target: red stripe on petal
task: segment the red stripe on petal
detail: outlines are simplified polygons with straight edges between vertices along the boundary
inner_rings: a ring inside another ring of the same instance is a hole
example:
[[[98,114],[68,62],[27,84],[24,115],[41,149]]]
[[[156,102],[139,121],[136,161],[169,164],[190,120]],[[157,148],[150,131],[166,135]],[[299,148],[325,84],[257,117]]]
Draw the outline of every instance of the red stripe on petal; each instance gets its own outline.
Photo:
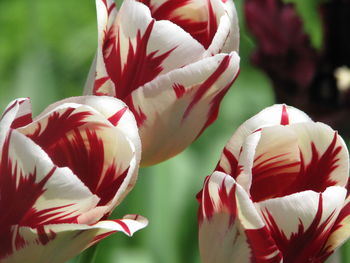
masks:
[[[225,183],[225,179],[224,179],[220,188],[219,187],[220,207],[220,212],[225,212],[230,215],[229,225],[231,226],[235,221],[237,216],[237,212],[236,193],[236,184],[233,185],[233,186],[227,194],[227,189]]]
[[[33,172],[26,173],[20,169],[17,163],[13,164],[9,154],[10,140],[12,132],[10,132],[6,138],[1,151],[0,170],[0,211],[2,211],[0,217],[0,259],[5,257],[13,252],[13,248],[10,240],[13,240],[16,234],[14,226],[19,225],[25,215],[33,206],[36,201],[45,191],[44,187],[46,183],[53,174],[56,168],[54,168],[40,181],[36,183],[37,172],[35,168]],[[15,238],[19,243],[22,239],[20,238]]]
[[[298,232],[292,233],[289,237],[280,229],[272,215],[267,210],[263,212],[263,215],[267,224],[271,234],[283,256],[283,263],[310,262],[323,262],[323,248],[329,236],[331,228],[328,228],[331,221],[334,216],[333,212],[321,223],[323,212],[323,201],[322,194],[319,194],[318,208],[315,217],[310,225],[306,230],[302,222],[299,223]]]
[[[58,141],[63,137],[69,132],[85,124],[86,124],[86,118],[92,115],[91,113],[86,111],[80,112],[73,112],[76,110],[73,108],[67,108],[64,112],[60,113],[58,112],[54,112],[49,115],[46,127],[42,127],[40,122],[37,123],[37,127],[35,131],[31,134],[25,135],[43,148],[47,149],[53,144],[54,144]]]
[[[250,191],[253,202],[258,202],[270,198],[278,197],[286,195],[286,191],[290,191],[290,186],[296,179],[299,173],[300,161],[290,162],[289,159],[289,153],[282,154],[276,155],[266,159],[258,164],[253,166],[252,171],[253,176],[252,179],[252,186]],[[264,156],[262,155],[255,158],[254,163],[258,162]],[[281,178],[283,178],[283,184],[281,184]]]
[[[127,107],[125,107],[123,108],[115,113],[115,114],[108,118],[108,120],[113,124],[111,125],[117,126],[120,120],[126,111],[127,109]]]
[[[201,9],[207,9],[205,10],[195,10],[194,8],[190,11],[194,12],[194,17],[202,17],[202,15],[205,11],[207,14],[207,19],[203,21],[197,21],[192,18],[185,18],[181,13],[181,8],[186,8],[186,5],[194,4],[192,0],[168,0],[163,3],[158,7],[156,8],[150,4],[150,0],[138,0],[150,8],[153,19],[154,18],[157,20],[168,20],[181,27],[184,31],[188,32],[191,36],[199,42],[206,48],[208,48],[212,41],[218,28],[217,19],[216,15],[212,7],[210,0],[207,1],[207,7],[201,7]]]
[[[180,99],[184,95],[186,91],[184,86],[180,84],[176,83],[174,83],[172,87],[175,93],[177,98]]]
[[[288,125],[289,123],[289,116],[287,110],[286,105],[282,105],[282,112],[281,121],[281,125]]]
[[[127,60],[123,65],[121,58],[121,50],[119,32],[116,38],[114,31],[107,32],[104,42],[103,49],[104,56],[106,67],[108,74],[114,83],[115,85],[115,93],[117,98],[123,99],[129,95],[134,90],[158,76],[163,69],[162,64],[165,59],[177,48],[175,47],[162,54],[156,54],[160,51],[157,50],[147,54],[147,46],[154,26],[155,20],[152,20],[142,36],[140,30],[137,31],[136,42],[134,46],[129,38]],[[111,53],[107,51],[111,49]]]
[[[128,96],[124,101],[128,106],[130,110],[134,115],[135,119],[137,123],[138,128],[140,128],[147,119],[147,117],[140,107],[135,108],[132,96]]]
[[[232,152],[225,147],[223,151],[223,154],[226,158],[229,164],[229,170],[226,169],[226,171],[220,164],[220,162],[218,163],[216,168],[215,171],[219,171],[228,174],[235,179],[236,179],[239,173],[241,172],[242,168],[242,167],[238,165],[238,161],[236,157],[234,156]]]
[[[33,114],[30,113],[26,114],[17,118],[12,122],[11,127],[11,128],[16,129],[20,127],[22,127],[26,125],[31,123],[32,121],[32,115]]]
[[[336,146],[338,136],[336,132],[330,144],[324,153],[321,156],[314,143],[311,143],[311,152],[312,156],[309,164],[305,164],[305,159],[302,153],[300,153],[300,162],[289,162],[288,159],[284,159],[277,161],[272,160],[282,158],[284,155],[276,155],[253,167],[252,171],[253,177],[253,181],[251,191],[252,199],[256,202],[264,200],[268,198],[279,197],[284,196],[303,191],[310,190],[317,192],[323,192],[327,187],[336,185],[338,183],[331,178],[331,174],[338,166],[339,159],[338,155],[342,149],[342,146]],[[296,171],[292,168],[297,168],[299,166],[301,167]],[[259,156],[254,160],[256,161],[262,156]],[[283,184],[281,184],[281,178],[283,178]]]
[[[115,2],[114,1],[108,9],[108,16],[110,16],[110,15],[115,8],[116,6]]]
[[[16,101],[14,101],[11,105],[6,108],[6,109],[3,113],[1,118],[2,120],[4,116],[16,106],[18,102]]]
[[[104,141],[99,137],[95,130],[91,130],[86,128],[81,130],[74,129],[72,136],[67,137],[67,135],[62,136],[55,144],[51,144],[49,148],[44,148],[56,165],[60,167],[69,167],[76,176],[89,188],[91,192],[99,196],[100,200],[99,205],[106,204],[110,201],[118,190],[127,173],[128,169],[124,171],[119,172],[114,162],[104,169],[105,163]]]
[[[93,90],[96,95],[107,95],[109,94],[104,94],[100,92],[99,93],[99,89],[111,78],[107,77],[102,77],[104,78],[96,79],[94,83],[94,88]]]
[[[107,170],[104,175],[103,181],[100,184],[96,190],[96,193],[99,195],[100,199],[98,205],[102,206],[107,204],[108,202],[112,200],[116,193],[119,189],[121,185],[124,181],[128,174],[129,168],[129,167],[123,172],[119,174],[118,174],[115,166],[111,165]]]
[[[235,81],[239,74],[239,72],[238,72],[233,80],[224,87],[212,100],[210,104],[210,109],[209,109],[207,122],[206,122],[201,130],[198,135],[197,138],[204,132],[204,130],[216,120],[219,112],[221,102],[223,98],[226,94],[232,85]]]
[[[318,192],[323,192],[327,187],[332,186],[337,184],[337,182],[331,179],[331,174],[338,166],[339,157],[338,156],[342,149],[342,146],[336,146],[338,137],[337,132],[335,132],[334,136],[332,141],[324,153],[320,157],[320,155],[314,143],[311,143],[312,153],[312,158],[309,164],[305,165],[304,157],[301,155],[301,169],[295,191],[312,190]]]
[[[282,256],[275,242],[270,235],[269,231],[266,227],[258,229],[246,229],[245,232],[249,246],[251,250],[251,255],[250,262],[263,263],[278,263],[282,261]]]
[[[184,119],[190,114],[193,108],[201,99],[205,94],[214,84],[225,71],[228,67],[230,63],[230,56],[226,55],[219,65],[217,69],[209,76],[207,80],[200,85],[194,95],[192,100],[187,108],[184,113],[183,118]]]
[[[56,237],[56,233],[51,230],[47,233],[44,228],[45,227],[41,226],[37,228],[38,238],[38,239],[42,245],[46,245],[48,243]]]
[[[80,215],[71,216],[72,212],[69,213],[60,211],[57,212],[57,210],[61,210],[62,208],[66,208],[75,204],[69,204],[69,205],[54,207],[41,210],[38,210],[32,207],[23,217],[19,225],[33,227],[31,228],[37,227],[43,224],[50,224],[73,223],[78,223],[77,219]]]
[[[208,16],[207,29],[208,27],[207,35],[206,39],[203,42],[204,47],[207,48],[209,47],[217,31],[218,27],[216,15],[211,4],[211,0],[207,0],[208,2]]]
[[[209,185],[210,176],[207,176],[205,180],[203,188],[197,195],[197,199],[200,203],[199,209],[198,212],[198,221],[200,226],[204,218],[206,218],[210,219],[214,212],[214,205],[211,198],[209,193],[209,189],[208,185]]]
[[[124,230],[128,235],[131,235],[131,232],[129,228],[126,223],[125,223],[121,220],[112,220],[115,222],[119,224]]]

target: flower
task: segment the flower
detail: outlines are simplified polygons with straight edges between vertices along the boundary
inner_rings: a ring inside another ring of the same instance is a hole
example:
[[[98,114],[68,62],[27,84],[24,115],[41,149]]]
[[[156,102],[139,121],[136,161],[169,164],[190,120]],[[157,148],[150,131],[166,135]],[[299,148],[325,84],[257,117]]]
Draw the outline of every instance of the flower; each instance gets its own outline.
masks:
[[[107,95],[122,99],[134,114],[138,124],[143,148],[141,165],[151,165],[163,161],[179,153],[190,144],[216,119],[221,101],[237,76],[239,69],[239,58],[237,54],[239,37],[237,16],[233,2],[225,0],[168,0],[164,1],[150,0],[125,0],[117,14],[113,0],[96,0],[98,21],[98,45],[97,54],[89,75],[84,94]]]
[[[0,249],[0,262],[63,262],[103,238],[117,231],[121,231],[129,235],[147,225],[147,220],[141,216],[129,215],[117,220],[104,220],[115,207],[119,204],[135,183],[140,157],[140,143],[137,132],[136,122],[124,103],[110,97],[100,97],[88,96],[65,99],[52,105],[32,121],[30,99],[17,99],[9,104],[0,120]]]
[[[199,239],[201,258],[204,263],[245,262],[322,262],[349,237],[350,199],[347,189],[349,166],[349,155],[343,139],[327,125],[313,122],[306,114],[294,108],[283,105],[275,105],[264,110],[241,125],[225,147],[220,160],[213,174],[206,178],[203,189],[197,196],[200,203],[199,214]]]

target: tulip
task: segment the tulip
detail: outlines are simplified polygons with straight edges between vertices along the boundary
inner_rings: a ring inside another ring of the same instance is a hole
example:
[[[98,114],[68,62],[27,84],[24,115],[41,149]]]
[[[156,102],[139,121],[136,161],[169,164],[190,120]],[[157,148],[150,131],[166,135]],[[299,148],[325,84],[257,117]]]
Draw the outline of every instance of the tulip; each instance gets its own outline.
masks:
[[[343,139],[327,125],[313,122],[306,114],[294,108],[283,105],[275,105],[264,110],[241,125],[225,147],[220,160],[213,174],[206,178],[203,189],[197,196],[200,203],[199,214],[199,240],[200,252],[203,263],[254,262],[287,262],[291,263],[314,262],[322,262],[349,237],[350,199],[347,189],[349,166],[349,155]]]
[[[97,53],[86,84],[85,94],[114,96],[124,101],[135,115],[139,129],[143,148],[141,164],[145,166],[155,164],[170,158],[182,151],[190,144],[216,119],[221,101],[237,76],[239,69],[239,58],[237,54],[239,38],[237,15],[232,1],[210,0],[161,0],[124,1],[118,13],[112,0],[96,0],[98,21],[98,46]]]
[[[30,99],[18,99],[10,103],[0,119],[0,244],[0,263],[15,262],[57,263],[64,262],[81,251],[116,231],[121,231],[130,236],[136,231],[147,225],[147,220],[141,216],[129,215],[117,220],[105,220],[112,210],[119,204],[135,183],[140,157],[140,143],[137,133],[136,122],[124,103],[110,97],[99,97],[89,96],[70,98],[52,105],[32,121]]]

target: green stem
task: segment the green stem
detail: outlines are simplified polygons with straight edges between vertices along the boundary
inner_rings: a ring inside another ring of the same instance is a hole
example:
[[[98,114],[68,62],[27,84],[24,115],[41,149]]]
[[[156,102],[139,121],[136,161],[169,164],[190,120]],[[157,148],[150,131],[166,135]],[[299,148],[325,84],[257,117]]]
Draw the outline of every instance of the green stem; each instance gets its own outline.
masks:
[[[96,259],[97,255],[98,248],[98,244],[96,244],[91,247],[87,249],[84,252],[83,251],[79,257],[78,263],[94,263]]]
[[[340,249],[341,249],[341,262],[350,262],[349,259],[350,261],[350,242],[346,242]]]

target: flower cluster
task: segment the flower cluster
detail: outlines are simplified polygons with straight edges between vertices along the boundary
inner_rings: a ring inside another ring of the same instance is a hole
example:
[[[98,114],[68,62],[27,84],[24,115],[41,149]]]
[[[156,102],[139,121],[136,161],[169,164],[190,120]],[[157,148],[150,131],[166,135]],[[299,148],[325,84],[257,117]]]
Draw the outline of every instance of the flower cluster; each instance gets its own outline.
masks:
[[[0,262],[64,262],[108,235],[120,231],[130,236],[147,225],[147,219],[138,215],[127,215],[121,219],[107,219],[113,210],[124,198],[133,187],[137,179],[139,164],[148,165],[158,163],[179,153],[190,144],[216,119],[221,101],[239,73],[239,58],[237,54],[239,38],[237,15],[233,2],[217,0],[180,0],[124,1],[118,13],[113,0],[96,0],[98,24],[98,44],[97,53],[86,83],[85,96],[70,98],[52,104],[33,120],[29,98],[16,99],[7,106],[0,120],[0,236]]]
[[[118,11],[113,0],[97,0],[98,43],[96,55],[86,82],[84,96],[69,98],[53,103],[33,120],[30,99],[18,98],[8,105],[0,119],[0,262],[18,262],[59,263],[64,262],[112,233],[121,232],[130,235],[148,225],[147,219],[139,215],[128,214],[121,219],[108,219],[114,209],[120,204],[136,183],[139,167],[156,164],[172,157],[184,150],[217,118],[221,101],[239,74],[239,31],[236,11],[232,0],[125,0]],[[314,122],[302,111],[282,103],[265,109],[239,127],[225,147],[214,172],[205,179],[203,188],[197,196],[200,205],[198,214],[200,255],[204,263],[255,262],[322,262],[350,237],[350,194],[348,190],[349,154],[343,139],[330,127],[322,123]],[[269,52],[279,57],[289,51],[283,44],[289,45],[299,51],[300,61],[292,67],[286,63],[282,69],[276,64],[272,65],[271,72],[281,72],[287,68],[297,83],[310,82],[314,70],[303,71],[301,66],[313,65],[314,53],[307,52],[309,47],[298,49],[298,43],[308,43],[304,36],[289,41],[289,37],[276,39],[281,42],[280,50],[272,47],[259,26],[250,25],[263,40],[259,58]],[[299,21],[289,6],[281,17],[276,8],[271,11],[277,22]],[[255,7],[267,8],[266,3],[273,5],[273,1],[259,2],[248,0],[247,9],[250,18],[256,16]],[[300,32],[301,23],[293,23],[289,30]],[[272,36],[277,25],[268,24]],[[257,17],[264,20],[266,15],[261,13]]]

